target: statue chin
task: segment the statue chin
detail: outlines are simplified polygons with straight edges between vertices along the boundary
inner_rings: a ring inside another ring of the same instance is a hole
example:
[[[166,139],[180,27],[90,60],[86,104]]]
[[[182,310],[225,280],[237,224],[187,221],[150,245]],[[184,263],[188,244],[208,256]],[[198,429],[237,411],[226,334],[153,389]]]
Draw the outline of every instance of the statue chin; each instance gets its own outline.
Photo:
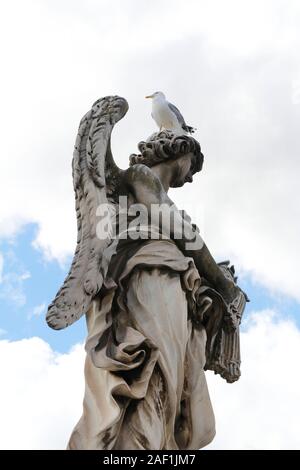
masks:
[[[173,179],[175,180],[171,182],[170,187],[175,188],[181,187],[183,186],[188,182],[185,177],[183,177],[179,175],[177,178]]]
[[[184,186],[185,182],[183,181],[176,181],[169,186],[172,188],[178,188]]]

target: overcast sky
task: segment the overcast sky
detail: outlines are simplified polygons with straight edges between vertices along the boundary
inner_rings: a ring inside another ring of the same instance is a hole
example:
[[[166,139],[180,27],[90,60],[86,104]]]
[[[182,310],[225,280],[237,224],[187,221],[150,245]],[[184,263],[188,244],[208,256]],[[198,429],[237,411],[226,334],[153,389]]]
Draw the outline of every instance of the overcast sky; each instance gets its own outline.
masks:
[[[64,448],[71,429],[81,413],[82,361],[82,343],[85,333],[83,321],[66,332],[48,332],[44,319],[45,310],[58,288],[68,268],[76,240],[76,227],[71,172],[72,152],[79,121],[97,98],[116,93],[129,101],[129,112],[114,130],[112,144],[115,159],[120,167],[127,168],[129,154],[137,151],[137,143],[150,135],[156,128],[151,116],[151,105],[144,96],[160,89],[181,110],[188,124],[194,126],[205,157],[203,171],[194,178],[194,184],[170,192],[174,202],[190,214],[217,260],[231,259],[236,265],[243,287],[249,290],[251,299],[244,324],[243,375],[238,384],[229,386],[208,374],[219,432],[212,448],[300,448],[296,427],[300,417],[298,404],[300,396],[296,359],[299,355],[300,285],[298,270],[300,259],[298,244],[300,232],[299,178],[300,174],[300,2],[291,0],[232,1],[174,0],[84,0],[13,0],[1,4],[0,26],[1,62],[1,108],[0,263],[0,340],[2,374],[8,374],[5,390],[0,390],[0,406],[5,402],[5,418],[0,425],[0,447],[44,448],[48,446]],[[57,385],[64,389],[76,388],[73,399],[60,404],[57,413],[45,411]],[[15,439],[13,428],[17,408],[19,422],[28,423],[28,409],[35,417],[24,441]],[[27,408],[17,391],[23,389],[28,391]],[[29,362],[24,369],[17,359],[21,353]],[[40,396],[28,405],[38,383]],[[53,372],[53,381],[48,382],[48,370]],[[272,396],[275,387],[283,392]],[[259,423],[261,414],[265,414],[263,424]],[[30,360],[37,354],[40,362]]]

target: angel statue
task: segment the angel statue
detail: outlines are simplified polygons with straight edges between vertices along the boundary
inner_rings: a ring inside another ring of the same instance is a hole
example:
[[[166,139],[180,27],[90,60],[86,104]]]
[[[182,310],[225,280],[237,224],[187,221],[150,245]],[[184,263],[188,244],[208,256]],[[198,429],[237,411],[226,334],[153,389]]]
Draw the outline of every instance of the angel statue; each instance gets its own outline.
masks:
[[[78,232],[77,245],[69,274],[48,310],[47,321],[50,328],[61,329],[69,326],[85,314],[88,332],[86,343],[85,390],[82,416],[72,432],[67,449],[150,450],[199,449],[211,442],[215,434],[215,422],[204,371],[209,368],[229,382],[235,382],[240,375],[239,326],[247,297],[237,285],[233,267],[227,262],[217,264],[200,236],[199,230],[184,211],[179,211],[168,195],[169,188],[181,187],[187,182],[192,182],[194,174],[202,169],[203,157],[199,143],[191,135],[181,135],[165,129],[138,144],[140,155],[131,154],[129,167],[122,171],[114,161],[111,149],[111,135],[114,125],[127,113],[128,105],[125,99],[117,96],[107,96],[96,101],[89,112],[81,120],[75,146],[72,168],[75,194]]]

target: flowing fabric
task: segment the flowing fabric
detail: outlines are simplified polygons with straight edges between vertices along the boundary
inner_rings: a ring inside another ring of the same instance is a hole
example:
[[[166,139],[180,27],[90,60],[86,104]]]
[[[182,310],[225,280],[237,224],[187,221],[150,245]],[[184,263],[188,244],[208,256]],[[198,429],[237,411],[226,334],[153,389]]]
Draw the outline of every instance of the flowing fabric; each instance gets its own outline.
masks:
[[[204,373],[206,340],[206,332],[203,325],[194,328],[188,311],[195,292],[201,284],[200,277],[192,258],[185,257],[173,242],[159,240],[142,244],[123,260],[121,251],[112,258],[110,274],[99,297],[94,302],[87,316],[88,336],[86,343],[85,392],[82,417],[73,431],[68,445],[68,449],[198,449],[207,445],[215,436],[215,422]],[[122,272],[112,276],[122,265]]]

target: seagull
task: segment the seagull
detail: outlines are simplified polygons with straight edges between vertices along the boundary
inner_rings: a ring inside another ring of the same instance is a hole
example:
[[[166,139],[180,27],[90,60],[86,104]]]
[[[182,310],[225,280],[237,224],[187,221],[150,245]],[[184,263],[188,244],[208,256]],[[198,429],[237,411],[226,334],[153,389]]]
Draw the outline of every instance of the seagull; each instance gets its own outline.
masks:
[[[152,111],[151,115],[161,131],[163,129],[170,130],[177,134],[183,134],[194,133],[196,129],[190,126],[186,125],[185,121],[182,115],[176,106],[166,100],[164,93],[160,92],[156,92],[151,95],[145,97],[148,98],[152,98]]]

